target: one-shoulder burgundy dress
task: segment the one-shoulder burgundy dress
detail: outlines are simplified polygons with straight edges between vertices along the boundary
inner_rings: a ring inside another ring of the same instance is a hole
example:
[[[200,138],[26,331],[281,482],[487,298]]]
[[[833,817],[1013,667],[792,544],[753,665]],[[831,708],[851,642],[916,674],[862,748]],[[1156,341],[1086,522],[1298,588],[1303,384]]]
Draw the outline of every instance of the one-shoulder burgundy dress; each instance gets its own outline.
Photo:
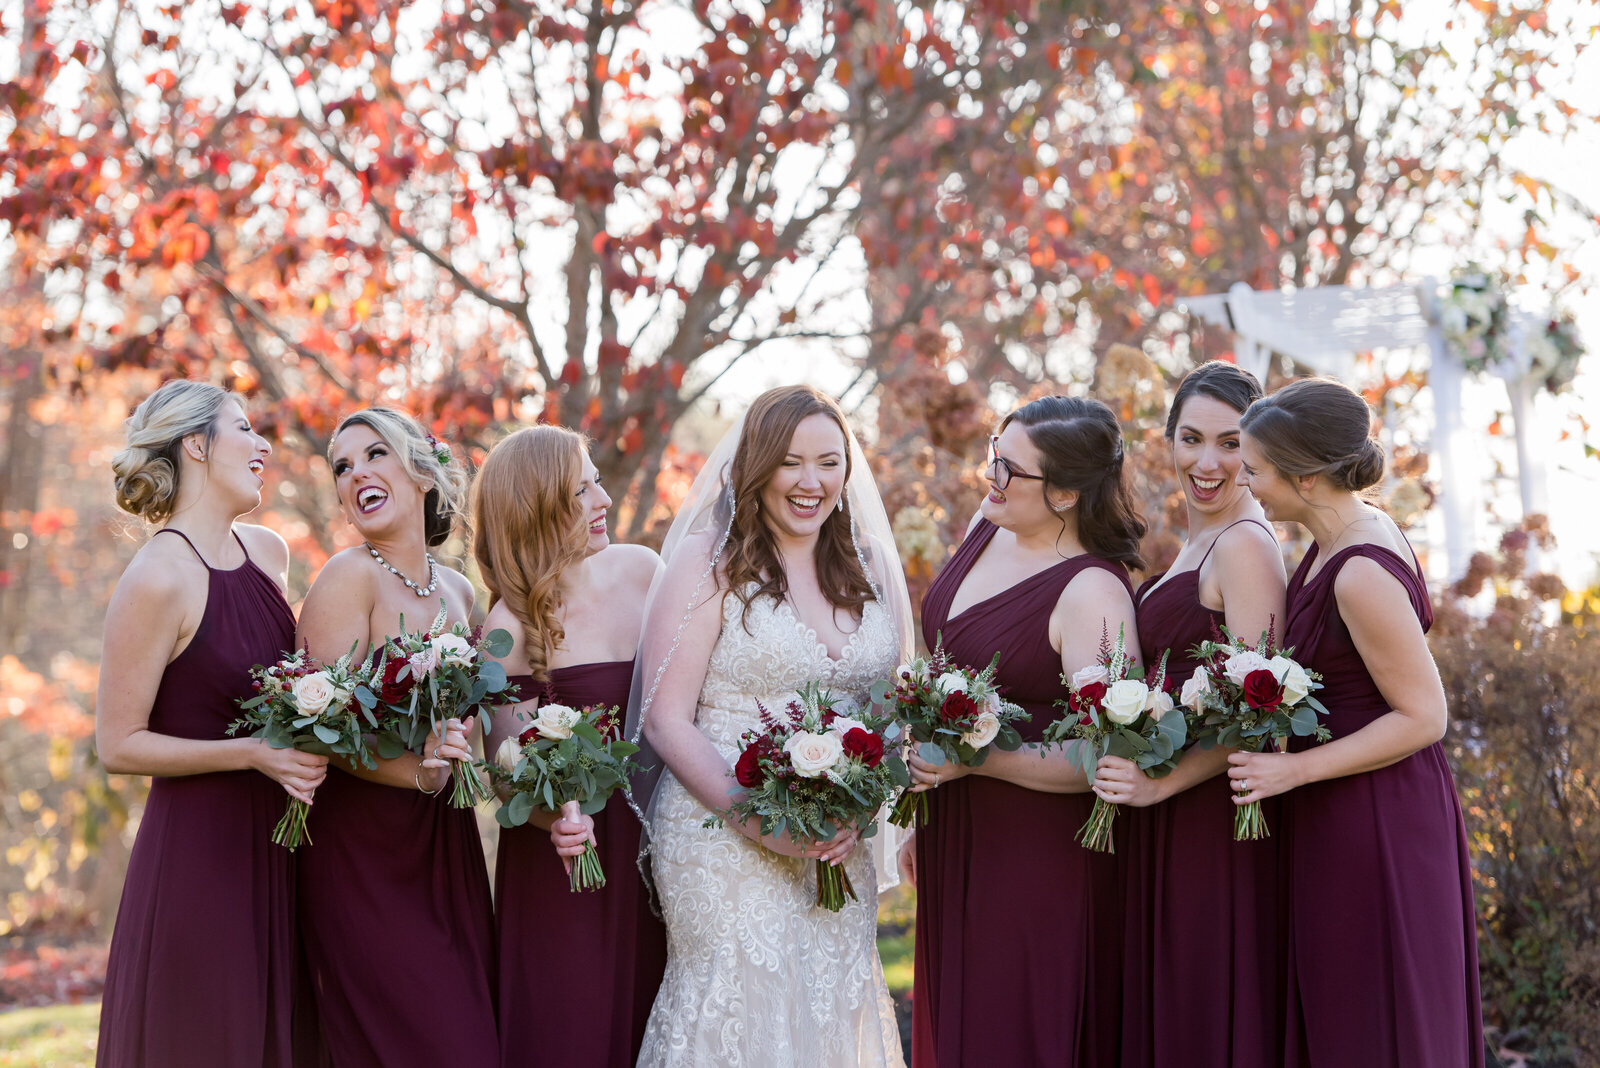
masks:
[[[1278,909],[1280,820],[1274,799],[1263,805],[1276,837],[1239,843],[1233,840],[1234,807],[1226,774],[1219,774],[1161,803],[1142,810],[1124,807],[1117,830],[1119,856],[1126,856],[1127,941],[1125,945],[1122,1056],[1123,1068],[1270,1068],[1280,1062],[1281,970]],[[1166,650],[1169,687],[1179,687],[1200,666],[1188,653],[1198,643],[1219,634],[1226,617],[1199,602],[1199,577],[1210,550],[1195,569],[1152,576],[1139,589],[1136,608],[1141,653],[1151,668]]]
[[[918,1068],[978,1065],[1110,1067],[1118,1063],[1121,932],[1112,856],[1086,851],[1073,838],[1092,810],[1092,794],[1047,794],[983,776],[969,775],[929,791],[929,819],[915,834],[918,883],[914,966],[912,1062]],[[1065,697],[1060,656],[1049,644],[1048,619],[1066,584],[1088,568],[1103,568],[1130,585],[1122,565],[1086,554],[1062,561],[950,617],[954,593],[998,528],[980,519],[925,595],[922,610],[923,635],[931,647],[942,635],[944,650],[963,666],[981,668],[999,651],[998,680],[1006,697],[1032,714],[1019,728],[1025,742],[1038,742],[1045,727],[1061,713],[1052,703]]]
[[[607,881],[601,890],[575,893],[547,832],[532,825],[500,830],[495,879],[499,951],[500,1063],[505,1068],[534,1065],[632,1068],[667,960],[665,927],[651,912],[637,864],[641,827],[620,790],[594,818],[598,850]],[[568,666],[551,670],[548,685],[528,675],[510,677],[523,698],[536,697],[572,706],[627,706],[634,662],[618,661]]]
[[[475,810],[452,808],[448,785],[435,796],[367,781],[335,768],[319,788],[307,829],[312,841],[298,850],[298,904],[303,950],[325,1049],[321,1058],[308,1058],[303,1033],[296,1036],[302,1063],[352,1068],[381,1065],[385,1068],[489,1068],[498,1064],[493,916],[487,868]]]
[[[109,954],[96,1062],[103,1067],[189,1065],[288,1067],[294,958],[292,855],[270,839],[289,797],[276,782],[254,770],[153,778],[131,855]],[[164,669],[148,720],[150,731],[184,739],[217,740],[240,714],[235,701],[251,696],[250,668],[273,663],[293,645],[294,618],[280,588],[246,556],[245,564],[229,572],[210,568],[204,614],[189,644]]]
[[[1385,768],[1302,786],[1285,794],[1283,813],[1287,876],[1288,940],[1286,1063],[1291,1068],[1483,1068],[1484,1053],[1470,861],[1461,808],[1442,744],[1435,743]],[[1326,722],[1336,739],[1350,734],[1392,710],[1368,672],[1340,615],[1333,587],[1341,567],[1357,555],[1378,563],[1402,584],[1425,631],[1433,617],[1425,585],[1414,565],[1384,547],[1364,544],[1339,550],[1308,580],[1319,547],[1313,545],[1289,583],[1285,644],[1294,647],[1296,659],[1322,675],[1323,689],[1317,695],[1330,712]],[[1305,748],[1305,739],[1294,739],[1290,748]]]

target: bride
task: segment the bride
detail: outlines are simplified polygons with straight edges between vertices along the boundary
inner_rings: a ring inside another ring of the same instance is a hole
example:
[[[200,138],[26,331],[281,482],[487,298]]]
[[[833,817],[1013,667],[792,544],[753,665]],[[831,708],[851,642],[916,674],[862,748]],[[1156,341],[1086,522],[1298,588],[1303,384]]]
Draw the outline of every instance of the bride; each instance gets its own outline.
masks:
[[[639,1066],[748,1066],[764,1068],[903,1064],[897,1028],[875,944],[878,879],[884,868],[851,828],[824,842],[761,834],[757,820],[709,828],[703,822],[741,794],[730,771],[744,731],[760,727],[760,706],[777,712],[805,682],[818,682],[835,696],[865,703],[872,681],[887,677],[910,655],[910,607],[882,505],[865,460],[833,399],[798,385],[761,394],[710,457],[662,547],[666,569],[651,597],[630,715],[630,737],[639,731],[667,770],[653,794],[646,823],[654,877],[668,931],[668,968],[649,1020]],[[862,895],[835,914],[817,907],[813,859],[841,863]]]

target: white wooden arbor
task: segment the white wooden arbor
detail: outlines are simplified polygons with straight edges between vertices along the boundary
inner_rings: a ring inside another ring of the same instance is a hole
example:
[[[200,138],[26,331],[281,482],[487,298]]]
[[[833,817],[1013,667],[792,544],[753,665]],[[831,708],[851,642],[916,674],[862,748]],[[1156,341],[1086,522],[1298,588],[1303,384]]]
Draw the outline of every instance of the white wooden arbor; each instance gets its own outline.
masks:
[[[1257,291],[1240,282],[1225,293],[1188,298],[1180,304],[1205,323],[1233,331],[1237,363],[1264,381],[1274,352],[1313,372],[1351,380],[1358,354],[1381,350],[1428,349],[1430,359],[1428,383],[1433,399],[1434,423],[1430,448],[1439,465],[1441,508],[1449,579],[1463,575],[1476,545],[1476,525],[1481,506],[1480,450],[1464,425],[1461,393],[1467,372],[1447,348],[1437,322],[1438,281],[1429,279],[1420,284],[1370,288],[1331,286],[1285,291]],[[1509,343],[1515,357],[1496,373],[1506,381],[1514,421],[1519,489],[1524,516],[1546,509],[1545,477],[1539,450],[1529,447],[1529,437],[1538,433],[1533,424],[1533,385],[1524,371],[1522,336],[1541,319],[1513,311]]]

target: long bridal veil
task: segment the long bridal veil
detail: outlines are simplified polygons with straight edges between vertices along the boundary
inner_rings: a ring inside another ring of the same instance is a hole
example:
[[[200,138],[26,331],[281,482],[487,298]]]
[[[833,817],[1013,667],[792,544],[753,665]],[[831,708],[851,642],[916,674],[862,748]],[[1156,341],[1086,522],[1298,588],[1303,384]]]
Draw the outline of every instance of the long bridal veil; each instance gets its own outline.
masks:
[[[720,440],[695,479],[666,536],[661,552],[664,568],[648,594],[643,631],[627,710],[626,737],[643,748],[638,759],[647,770],[634,778],[628,801],[646,827],[641,839],[641,869],[648,876],[645,863],[649,848],[648,808],[662,768],[641,733],[667,667],[676,653],[693,608],[722,593],[717,568],[734,521],[733,463],[745,421],[742,415]],[[844,502],[855,550],[877,600],[888,609],[897,634],[901,664],[911,659],[914,637],[908,591],[889,520],[866,457],[853,433],[847,429],[850,473],[845,485]],[[880,893],[898,883],[895,827],[879,814],[877,834],[871,839]]]

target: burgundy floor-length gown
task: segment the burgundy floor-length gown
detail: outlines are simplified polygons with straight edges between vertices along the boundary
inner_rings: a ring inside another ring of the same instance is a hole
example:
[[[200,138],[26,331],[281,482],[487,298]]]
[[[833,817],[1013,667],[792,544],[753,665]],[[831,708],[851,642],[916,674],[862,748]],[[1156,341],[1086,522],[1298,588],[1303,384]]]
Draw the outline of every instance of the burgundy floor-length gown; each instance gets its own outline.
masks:
[[[1461,808],[1442,744],[1436,743],[1388,767],[1299,787],[1286,794],[1283,808],[1288,894],[1288,1003],[1285,1065],[1295,1068],[1483,1068],[1484,1054],[1470,862]],[[1293,646],[1295,659],[1322,675],[1324,689],[1316,695],[1329,710],[1327,724],[1336,739],[1350,734],[1391,710],[1365,666],[1339,613],[1333,585],[1342,565],[1357,555],[1378,563],[1404,585],[1425,631],[1433,621],[1427,591],[1413,564],[1380,546],[1358,544],[1334,553],[1316,576],[1305,578],[1319,551],[1314,544],[1289,583],[1285,645]]]
[[[652,914],[637,865],[641,826],[619,790],[594,820],[606,885],[601,890],[575,893],[547,832],[532,825],[500,830],[496,869],[496,900],[499,949],[500,1064],[505,1068],[534,1065],[632,1068],[667,960],[665,926]],[[528,675],[510,677],[523,698],[538,696],[576,708],[588,706],[627,706],[634,662],[618,660],[554,668],[547,685]]]
[[[110,949],[99,1031],[97,1062],[102,1068],[204,1066],[289,1066],[294,940],[292,854],[270,841],[274,826],[283,814],[289,796],[270,778],[252,769],[153,779],[131,855]],[[148,721],[151,732],[190,739],[219,740],[239,714],[236,701],[251,695],[250,668],[275,662],[293,643],[294,617],[279,587],[246,556],[245,564],[230,571],[209,568],[206,608],[191,641],[163,672]]]
[[[493,915],[486,863],[475,810],[452,808],[448,785],[435,796],[372,782],[332,768],[318,792],[307,829],[311,842],[298,850],[298,904],[302,944],[324,1047],[321,1057],[307,1057],[304,1035],[297,1034],[302,1066],[413,1068],[490,1068],[498,1063]]]
[[[1123,808],[1117,827],[1119,857],[1126,856],[1124,900],[1127,904],[1122,1037],[1122,1068],[1270,1068],[1280,1062],[1279,837],[1241,843],[1233,840],[1234,807],[1227,775],[1219,774],[1161,803],[1144,809]],[[1199,576],[1210,550],[1195,569],[1153,576],[1142,585],[1135,600],[1140,646],[1146,664],[1153,666],[1167,649],[1168,688],[1180,687],[1200,665],[1188,654],[1196,644],[1220,634],[1225,613],[1208,609],[1199,601]],[[1263,805],[1273,833],[1281,831],[1277,802]]]
[[[1121,936],[1113,857],[1084,850],[1073,839],[1092,808],[1092,794],[1046,794],[988,777],[970,775],[929,791],[929,820],[915,832],[918,890],[914,964],[912,1061],[915,1068],[980,1065],[1110,1068],[1116,1064]],[[1061,713],[1052,703],[1065,697],[1060,656],[1050,645],[1047,620],[1067,583],[1087,568],[1103,568],[1129,583],[1123,566],[1086,553],[1061,562],[949,617],[956,590],[998,528],[980,519],[924,596],[921,619],[926,642],[942,639],[945,651],[963,666],[982,668],[999,651],[998,680],[1005,696],[1032,714],[1019,728],[1025,742],[1038,742],[1045,727]]]

